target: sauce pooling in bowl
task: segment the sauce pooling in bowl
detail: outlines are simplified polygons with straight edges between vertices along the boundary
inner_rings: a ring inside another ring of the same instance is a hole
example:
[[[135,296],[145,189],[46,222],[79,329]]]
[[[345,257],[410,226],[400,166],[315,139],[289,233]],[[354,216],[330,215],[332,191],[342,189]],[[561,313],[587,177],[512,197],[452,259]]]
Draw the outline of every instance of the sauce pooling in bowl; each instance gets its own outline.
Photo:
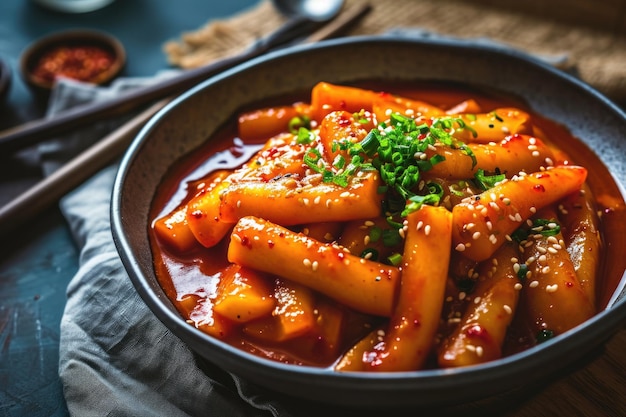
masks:
[[[162,186],[153,206],[151,236],[157,278],[187,323],[234,346],[260,356],[287,363],[331,367],[339,371],[398,371],[477,364],[511,354],[571,329],[593,315],[603,301],[596,278],[603,265],[602,224],[596,214],[594,177],[569,157],[569,144],[578,142],[564,128],[532,112],[517,101],[455,86],[427,85],[364,89],[319,83],[306,100],[245,111],[202,149],[180,164]]]

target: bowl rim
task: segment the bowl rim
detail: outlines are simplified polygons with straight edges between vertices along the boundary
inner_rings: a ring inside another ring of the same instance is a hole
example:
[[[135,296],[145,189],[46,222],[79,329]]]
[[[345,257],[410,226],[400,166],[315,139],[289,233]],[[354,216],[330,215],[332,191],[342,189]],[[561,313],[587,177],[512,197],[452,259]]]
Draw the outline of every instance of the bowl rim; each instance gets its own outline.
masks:
[[[32,67],[37,59],[47,50],[52,47],[60,45],[75,44],[93,44],[105,47],[114,54],[114,60],[110,68],[105,71],[101,74],[99,80],[94,84],[106,84],[119,75],[126,64],[127,56],[124,46],[120,40],[111,34],[101,30],[82,28],[74,28],[50,33],[34,41],[25,48],[20,55],[19,60],[19,69],[21,78],[29,85],[39,90],[48,91],[52,89],[54,82],[46,82],[32,75]]]
[[[457,48],[467,48],[500,55],[538,67],[552,76],[564,80],[572,87],[583,91],[622,120],[626,121],[626,113],[608,98],[583,81],[523,52],[494,45],[469,43],[455,39],[419,39],[394,35],[367,35],[328,40],[314,44],[294,46],[275,51],[251,60],[210,78],[181,94],[161,110],[142,128],[122,158],[114,184],[111,209],[111,217],[114,240],[123,262],[138,293],[156,316],[170,328],[193,350],[194,343],[214,345],[232,360],[243,360],[254,366],[267,377],[278,374],[289,377],[304,372],[312,378],[330,378],[335,386],[353,387],[357,384],[364,384],[369,389],[385,386],[407,390],[461,387],[479,379],[502,384],[502,391],[511,387],[510,374],[518,375],[531,369],[540,369],[544,372],[556,371],[563,356],[563,348],[569,353],[578,352],[580,357],[608,339],[626,320],[626,299],[623,295],[626,278],[625,270],[615,294],[622,293],[621,298],[614,296],[610,305],[576,328],[538,345],[515,354],[479,365],[448,369],[430,369],[402,372],[368,373],[336,372],[329,368],[283,364],[242,351],[203,332],[186,324],[180,315],[164,306],[161,298],[152,291],[138,264],[132,258],[133,249],[125,235],[121,209],[122,199],[121,194],[126,174],[147,138],[168,112],[209,86],[251,69],[260,64],[279,60],[291,55],[305,54],[312,50],[370,43],[400,43]],[[615,182],[626,200],[625,179],[614,178]],[[579,334],[585,337],[571,338],[571,334]],[[409,387],[401,385],[409,381]],[[596,340],[591,346],[589,340]]]

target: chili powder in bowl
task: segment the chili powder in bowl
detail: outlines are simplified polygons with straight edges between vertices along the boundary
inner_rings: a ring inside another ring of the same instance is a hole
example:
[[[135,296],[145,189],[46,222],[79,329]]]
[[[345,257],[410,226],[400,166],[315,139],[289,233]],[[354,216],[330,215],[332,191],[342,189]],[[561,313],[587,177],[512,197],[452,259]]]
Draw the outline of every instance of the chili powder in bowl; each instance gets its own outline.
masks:
[[[112,36],[102,32],[87,30],[70,30],[49,35],[37,41],[26,49],[22,54],[20,62],[20,70],[23,78],[36,92],[47,94],[53,86],[57,78],[65,77],[80,81],[99,85],[108,83],[118,75],[124,66],[126,59],[125,50],[121,42]]]

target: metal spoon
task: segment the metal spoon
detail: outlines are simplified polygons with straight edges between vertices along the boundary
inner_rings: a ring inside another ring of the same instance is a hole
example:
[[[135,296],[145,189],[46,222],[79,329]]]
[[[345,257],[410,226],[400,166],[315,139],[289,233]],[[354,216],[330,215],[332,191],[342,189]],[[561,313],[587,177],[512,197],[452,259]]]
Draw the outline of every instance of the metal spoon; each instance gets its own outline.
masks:
[[[177,94],[216,74],[283,45],[318,29],[336,17],[341,10],[344,0],[275,0],[276,7],[291,16],[286,23],[267,36],[255,42],[241,54],[214,62],[202,67],[185,71],[178,75],[148,86],[135,89],[106,101],[82,106],[59,113],[53,118],[36,120],[0,132],[0,153],[4,156],[9,156],[14,152],[61,133],[96,121],[126,113],[140,106],[173,94]]]
[[[283,45],[288,42],[296,40],[300,37],[313,32],[338,16],[342,9],[345,0],[272,0],[273,5],[280,13],[289,18],[281,27],[264,38],[260,39],[251,46],[252,50],[260,47],[268,50]]]
[[[312,21],[327,21],[337,15],[343,6],[345,0],[272,0],[273,3],[277,10],[286,16],[291,17],[302,16]]]

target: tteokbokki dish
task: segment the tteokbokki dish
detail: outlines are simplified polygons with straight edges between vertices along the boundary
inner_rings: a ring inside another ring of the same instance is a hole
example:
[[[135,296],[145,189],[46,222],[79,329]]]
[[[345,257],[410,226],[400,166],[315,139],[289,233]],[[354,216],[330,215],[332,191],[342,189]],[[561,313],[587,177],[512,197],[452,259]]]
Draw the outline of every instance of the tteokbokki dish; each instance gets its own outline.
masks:
[[[512,100],[456,86],[419,85],[390,88],[363,88],[319,82],[304,100],[270,104],[241,112],[234,123],[178,167],[162,185],[153,205],[150,231],[156,274],[168,297],[189,324],[233,346],[259,356],[286,363],[332,368],[339,372],[353,371],[374,372],[456,367],[488,362],[526,349],[578,326],[597,312],[596,278],[603,262],[601,226],[585,167],[572,162],[566,143],[574,140],[566,130]]]

